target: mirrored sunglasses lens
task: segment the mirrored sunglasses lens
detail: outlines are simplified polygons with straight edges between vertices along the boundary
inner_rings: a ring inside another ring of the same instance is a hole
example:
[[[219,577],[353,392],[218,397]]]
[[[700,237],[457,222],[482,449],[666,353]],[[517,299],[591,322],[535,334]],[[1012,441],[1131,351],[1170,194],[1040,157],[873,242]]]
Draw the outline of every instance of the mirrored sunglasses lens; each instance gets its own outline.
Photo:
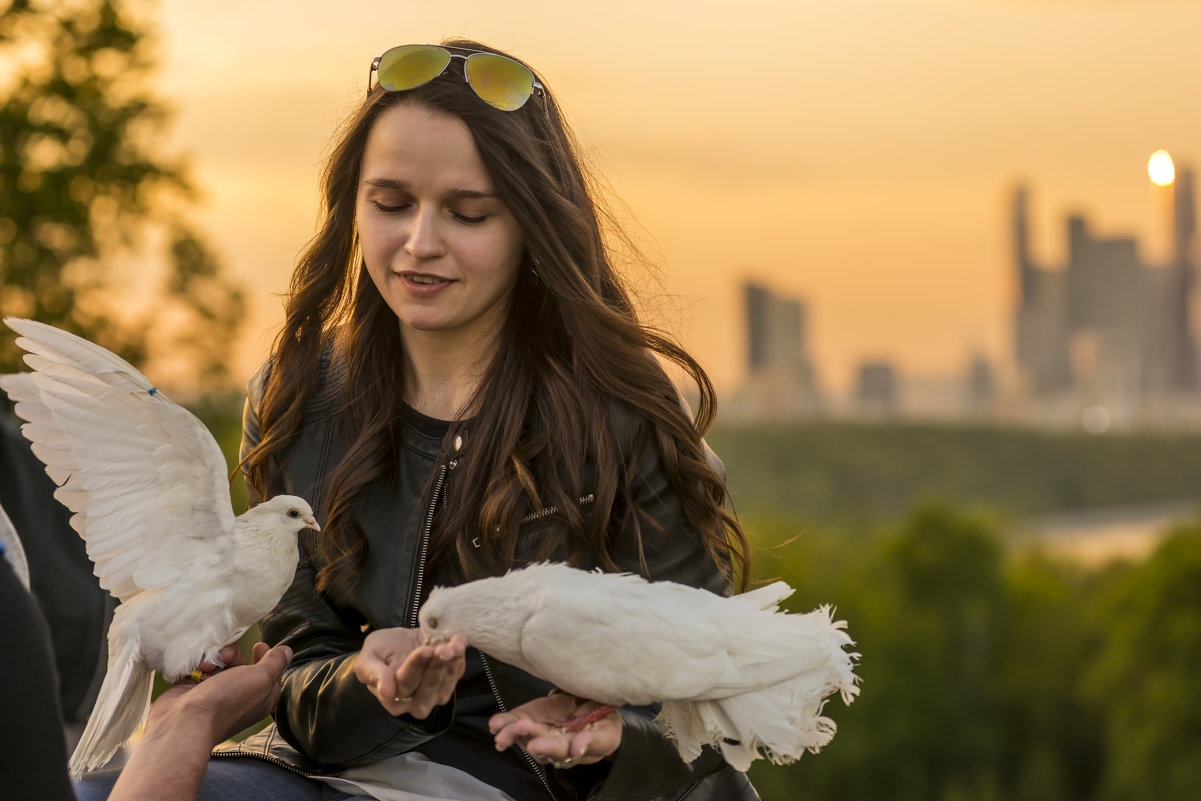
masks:
[[[452,55],[442,48],[419,45],[407,45],[394,48],[386,52],[381,56],[378,68],[378,79],[381,86],[390,91],[402,91],[416,88],[425,84],[437,77],[447,67]]]
[[[471,87],[479,97],[490,105],[501,110],[510,111],[520,109],[532,94],[534,77],[531,71],[523,65],[510,59],[492,54],[474,54],[466,60],[464,68],[466,77]]]

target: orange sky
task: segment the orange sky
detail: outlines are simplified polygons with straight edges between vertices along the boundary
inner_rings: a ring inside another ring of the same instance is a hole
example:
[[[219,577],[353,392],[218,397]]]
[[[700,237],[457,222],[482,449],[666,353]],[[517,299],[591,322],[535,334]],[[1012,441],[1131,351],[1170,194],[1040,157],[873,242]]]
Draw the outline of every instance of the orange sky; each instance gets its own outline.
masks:
[[[811,348],[823,386],[843,389],[862,358],[890,358],[908,373],[958,372],[974,348],[1006,365],[1010,362],[1007,191],[1020,178],[1031,183],[1036,254],[1050,264],[1062,257],[1062,216],[1083,209],[1101,232],[1137,234],[1152,258],[1164,247],[1144,163],[1157,147],[1201,166],[1201,3],[1139,0],[748,0],[742,2],[615,0],[598,5],[528,0],[261,2],[165,0],[161,10],[160,93],[177,109],[172,145],[189,156],[205,199],[197,214],[228,266],[245,283],[254,303],[236,373],[247,374],[262,357],[280,320],[279,303],[296,253],[313,230],[317,167],[333,126],[364,90],[369,60],[390,46],[463,34],[515,52],[541,71],[664,266],[661,282],[639,282],[723,389],[743,377],[739,282],[750,275],[808,301]]]

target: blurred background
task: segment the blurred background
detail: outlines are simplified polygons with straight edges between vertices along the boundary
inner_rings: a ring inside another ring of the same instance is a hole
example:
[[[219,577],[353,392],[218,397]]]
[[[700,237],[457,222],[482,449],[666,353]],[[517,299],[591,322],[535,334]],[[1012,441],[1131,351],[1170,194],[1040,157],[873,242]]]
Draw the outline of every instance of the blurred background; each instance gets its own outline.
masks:
[[[314,230],[318,169],[332,130],[365,92],[369,61],[392,45],[467,35],[529,60],[558,96],[624,222],[656,269],[632,274],[648,320],[671,330],[711,372],[722,401],[710,442],[726,462],[733,500],[759,551],[755,578],[783,577],[797,587],[796,610],[833,602],[860,645],[864,693],[851,708],[827,707],[841,729],[831,747],[792,766],[756,766],[751,774],[765,799],[1196,799],[1201,781],[1201,518],[1197,512],[1201,417],[1194,165],[1201,164],[1200,2],[1156,0],[906,0],[548,3],[255,2],[161,0],[0,0],[0,312],[63,325],[126,355],[208,421],[231,457],[236,451],[242,386],[270,349],[295,256]],[[31,564],[67,672],[73,640],[104,613],[103,595],[66,599],[55,592],[70,564],[87,581],[70,537]],[[88,676],[65,702],[69,716],[87,711]],[[0,371],[17,367],[8,332],[0,336]]]

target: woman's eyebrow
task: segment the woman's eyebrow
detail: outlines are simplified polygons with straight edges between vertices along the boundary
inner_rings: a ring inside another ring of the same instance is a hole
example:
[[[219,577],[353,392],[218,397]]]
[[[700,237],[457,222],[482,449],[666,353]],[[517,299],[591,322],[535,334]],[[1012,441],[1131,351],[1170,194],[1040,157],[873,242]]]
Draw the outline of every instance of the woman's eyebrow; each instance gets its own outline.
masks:
[[[461,189],[456,188],[449,191],[448,194],[456,197],[469,198],[480,198],[487,199],[500,197],[495,192],[487,192],[475,190]]]
[[[403,179],[385,178],[372,178],[365,181],[367,185],[374,188],[393,189],[406,192],[412,191],[409,182]],[[452,188],[445,194],[455,197],[474,199],[490,199],[500,197],[494,192],[457,188]]]
[[[409,191],[409,183],[403,179],[381,178],[372,178],[364,181],[365,184],[373,188],[392,189],[403,191]]]

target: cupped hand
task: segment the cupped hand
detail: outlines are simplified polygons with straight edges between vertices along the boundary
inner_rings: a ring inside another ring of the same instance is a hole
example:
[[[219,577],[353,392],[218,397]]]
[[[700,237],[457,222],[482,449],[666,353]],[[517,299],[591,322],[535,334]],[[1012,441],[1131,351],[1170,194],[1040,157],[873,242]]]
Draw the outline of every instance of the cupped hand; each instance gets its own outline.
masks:
[[[423,720],[437,707],[449,701],[457,683],[465,671],[466,638],[458,634],[445,643],[425,644],[420,629],[397,628],[375,630],[366,637],[355,662],[355,675],[392,715],[406,714]]]
[[[238,663],[210,673],[202,683],[180,682],[165,691],[152,704],[147,720],[147,736],[160,729],[169,729],[171,725],[184,722],[193,727],[208,725],[212,733],[211,742],[215,745],[262,719],[272,712],[280,694],[280,678],[284,669],[291,660],[293,651],[286,646],[269,647],[261,641],[253,647],[253,664],[248,664],[244,654],[236,648],[241,657]]]
[[[600,703],[557,692],[545,697],[532,700],[505,713],[494,715],[489,722],[489,727],[494,736],[496,749],[503,750],[515,744],[522,746],[536,761],[562,768],[594,763],[611,756],[621,744],[622,722],[619,710],[615,710],[579,731],[571,732],[565,730],[562,725],[572,719],[586,714],[601,707]]]

